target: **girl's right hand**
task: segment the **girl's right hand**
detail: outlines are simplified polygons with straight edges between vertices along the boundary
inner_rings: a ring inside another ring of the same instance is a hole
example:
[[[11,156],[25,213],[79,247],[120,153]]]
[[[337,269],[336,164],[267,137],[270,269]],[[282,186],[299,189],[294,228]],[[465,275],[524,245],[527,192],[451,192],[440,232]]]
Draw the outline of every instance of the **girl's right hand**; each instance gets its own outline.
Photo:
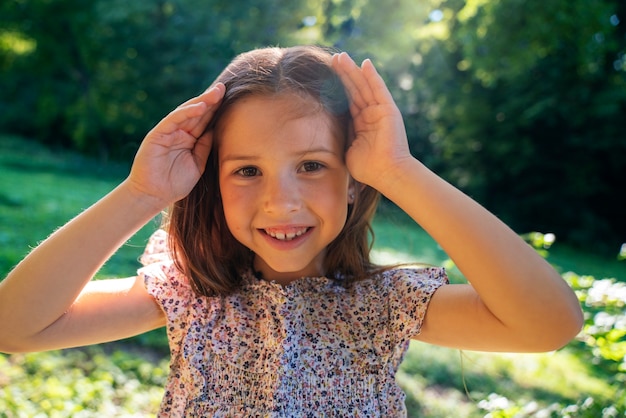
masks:
[[[212,132],[205,130],[220,104],[225,92],[225,86],[219,82],[200,95],[189,100],[179,106],[158,123],[145,137],[136,155],[127,183],[138,196],[147,197],[154,200],[154,204],[159,211],[171,203],[187,196],[202,175],[212,144]]]
[[[186,196],[193,188],[202,174],[212,146],[212,133],[206,130],[225,93],[224,84],[217,84],[202,94],[182,104],[163,119],[147,134],[138,151],[129,176],[123,183],[54,233],[34,249],[0,284],[0,351],[9,352],[37,351],[86,345],[125,338],[164,325],[163,313],[145,289],[139,278],[102,280],[89,283],[105,262],[137,231],[169,204]]]

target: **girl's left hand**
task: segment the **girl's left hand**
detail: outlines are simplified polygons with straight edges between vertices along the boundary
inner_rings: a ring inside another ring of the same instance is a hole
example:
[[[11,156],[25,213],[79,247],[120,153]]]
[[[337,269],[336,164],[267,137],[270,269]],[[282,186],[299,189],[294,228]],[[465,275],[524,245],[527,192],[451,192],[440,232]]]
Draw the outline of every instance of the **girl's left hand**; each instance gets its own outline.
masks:
[[[383,80],[369,59],[364,61],[361,68],[344,52],[333,57],[333,67],[343,83],[350,100],[350,109],[354,122],[354,137],[346,153],[346,164],[353,178],[358,181],[378,189],[375,184],[383,179],[394,170],[400,169],[403,163],[413,158],[410,153],[405,129],[401,114]]]
[[[441,287],[434,294],[429,304],[420,333],[415,338],[425,342],[462,349],[496,351],[549,351],[563,346],[578,333],[583,323],[583,316],[576,296],[557,272],[514,232],[479,204],[438,176],[410,155],[401,115],[383,81],[367,59],[360,68],[344,53],[333,57],[333,66],[344,84],[350,98],[355,132],[354,139],[346,153],[346,165],[355,179],[378,190],[404,211],[438,243],[471,284],[457,284]]]

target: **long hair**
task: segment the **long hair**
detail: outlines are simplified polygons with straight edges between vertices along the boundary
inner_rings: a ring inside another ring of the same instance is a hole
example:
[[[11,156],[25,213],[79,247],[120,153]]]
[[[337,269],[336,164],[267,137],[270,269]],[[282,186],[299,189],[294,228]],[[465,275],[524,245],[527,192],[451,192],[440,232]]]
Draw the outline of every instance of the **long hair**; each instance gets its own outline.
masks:
[[[242,273],[252,266],[253,253],[236,240],[227,227],[223,209],[218,178],[218,147],[214,145],[219,139],[220,121],[229,109],[243,98],[253,96],[274,96],[278,94],[295,94],[306,99],[307,105],[317,105],[330,116],[343,138],[346,148],[349,144],[352,120],[349,110],[349,103],[343,85],[332,68],[330,51],[313,45],[287,48],[267,48],[254,50],[237,56],[214,81],[226,85],[225,95],[207,129],[214,130],[213,146],[203,175],[188,196],[172,205],[164,221],[164,228],[168,231],[169,244],[177,268],[188,277],[195,292],[200,295],[212,296],[229,294],[237,289],[241,282]],[[337,238],[328,246],[324,263],[325,274],[330,278],[339,279],[346,285],[366,277],[376,269],[369,257],[373,236],[371,224],[379,198],[379,193],[371,187],[356,183],[353,203],[349,205],[346,223]]]

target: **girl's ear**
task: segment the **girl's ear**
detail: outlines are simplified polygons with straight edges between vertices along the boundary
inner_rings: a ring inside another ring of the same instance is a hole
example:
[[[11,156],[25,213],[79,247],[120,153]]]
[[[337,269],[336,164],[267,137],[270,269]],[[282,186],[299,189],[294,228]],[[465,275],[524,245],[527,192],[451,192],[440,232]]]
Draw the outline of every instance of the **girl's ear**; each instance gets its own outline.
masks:
[[[358,185],[356,184],[358,184],[354,179],[350,178],[348,189],[347,191],[348,195],[348,204],[353,204],[355,200],[355,195]]]

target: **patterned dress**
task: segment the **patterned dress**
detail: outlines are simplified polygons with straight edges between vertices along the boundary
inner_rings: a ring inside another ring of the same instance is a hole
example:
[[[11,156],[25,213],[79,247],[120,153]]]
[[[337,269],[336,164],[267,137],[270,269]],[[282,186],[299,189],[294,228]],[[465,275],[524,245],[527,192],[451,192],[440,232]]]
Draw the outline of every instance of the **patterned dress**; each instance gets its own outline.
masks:
[[[243,287],[234,294],[222,297],[201,297],[194,293],[186,277],[179,272],[167,255],[164,231],[158,231],[152,238],[142,259],[146,266],[139,271],[148,291],[160,304],[167,317],[167,331],[171,353],[170,372],[159,416],[183,417],[406,417],[405,396],[395,381],[395,374],[408,346],[410,338],[418,334],[430,299],[435,290],[448,282],[445,272],[439,268],[403,269],[390,270],[346,288],[336,281],[321,277],[304,277],[285,286],[259,279],[251,271],[243,275]]]

